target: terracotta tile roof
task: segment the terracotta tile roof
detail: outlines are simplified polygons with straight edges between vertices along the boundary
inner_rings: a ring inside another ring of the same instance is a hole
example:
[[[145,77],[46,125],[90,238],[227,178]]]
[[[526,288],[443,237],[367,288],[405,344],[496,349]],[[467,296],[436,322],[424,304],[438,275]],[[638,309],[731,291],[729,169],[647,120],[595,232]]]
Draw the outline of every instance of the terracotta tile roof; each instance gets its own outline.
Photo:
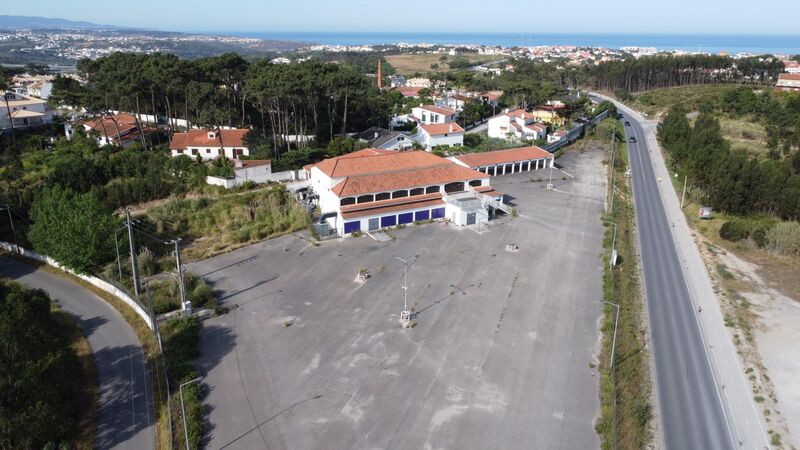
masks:
[[[470,167],[488,166],[499,164],[503,164],[546,158],[552,158],[552,154],[536,146],[517,148],[487,152],[475,153],[470,153],[453,157]]]
[[[536,116],[522,109],[516,109],[518,110],[509,111],[509,112],[505,114],[510,117],[517,117],[525,119],[531,119],[536,117]]]
[[[344,177],[361,173],[388,171],[396,167],[409,167],[415,165],[426,164],[424,161],[425,157],[417,154],[426,152],[408,152],[400,153],[391,150],[377,149],[365,149],[346,154],[338,157],[326,159],[318,163],[305,166],[304,168],[309,171],[315,166],[331,178],[335,178]],[[412,153],[416,156],[398,156],[388,159],[380,159],[375,157],[386,155],[411,155]]]
[[[397,88],[397,90],[402,95],[405,97],[419,97],[419,93],[421,89],[424,89],[421,87],[401,87]]]
[[[363,208],[359,209],[346,209],[347,207],[342,207],[342,217],[346,220],[365,216],[380,215],[396,211],[403,211],[413,209],[429,207],[433,207],[444,204],[441,194],[430,194],[428,195],[409,197],[384,201],[366,203],[352,206],[359,206]]]
[[[268,160],[240,160],[241,164],[241,168],[247,168],[261,166],[271,164],[271,160],[266,159]]]
[[[800,74],[782,73],[780,74],[779,75],[779,81],[785,80],[800,81]]]
[[[445,160],[444,164],[426,168],[398,170],[394,172],[352,176],[348,177],[333,188],[332,192],[340,197],[356,196],[369,193],[390,192],[395,190],[429,186],[461,181],[468,181],[489,178],[486,174],[461,166]]]
[[[212,130],[200,129],[192,129],[187,132],[174,134],[170,143],[170,149],[185,149],[189,147],[220,147],[220,142],[219,138],[209,139],[207,134]],[[221,129],[223,145],[226,147],[246,147],[244,139],[249,130],[247,129]]]
[[[481,95],[483,97],[490,101],[493,100],[497,99],[503,95],[503,91],[489,91]]]
[[[433,124],[425,125],[420,125],[420,127],[428,134],[432,136],[445,134],[452,133],[463,133],[464,129],[456,123],[452,121],[452,123]]]
[[[136,128],[136,120],[133,115],[125,114],[118,114],[120,115],[108,116],[99,119],[83,122],[83,125],[95,131],[103,136],[107,133],[111,137],[116,137],[117,133],[117,126],[119,126],[119,135]]]
[[[434,105],[424,105],[420,107],[421,109],[438,114],[450,116],[448,115],[453,115],[457,112],[455,110],[448,108],[439,107]]]

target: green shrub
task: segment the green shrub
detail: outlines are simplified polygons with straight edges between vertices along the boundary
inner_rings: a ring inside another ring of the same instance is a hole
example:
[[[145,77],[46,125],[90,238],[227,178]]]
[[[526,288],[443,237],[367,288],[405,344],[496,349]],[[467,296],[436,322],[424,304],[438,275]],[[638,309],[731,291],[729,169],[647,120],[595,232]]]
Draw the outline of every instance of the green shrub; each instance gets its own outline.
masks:
[[[759,224],[752,230],[751,236],[753,240],[759,248],[764,248],[768,243],[767,234],[771,226],[766,224]]]
[[[733,219],[723,224],[720,229],[719,232],[720,237],[731,242],[737,242],[746,239],[750,233],[750,225],[747,221],[739,219]]]

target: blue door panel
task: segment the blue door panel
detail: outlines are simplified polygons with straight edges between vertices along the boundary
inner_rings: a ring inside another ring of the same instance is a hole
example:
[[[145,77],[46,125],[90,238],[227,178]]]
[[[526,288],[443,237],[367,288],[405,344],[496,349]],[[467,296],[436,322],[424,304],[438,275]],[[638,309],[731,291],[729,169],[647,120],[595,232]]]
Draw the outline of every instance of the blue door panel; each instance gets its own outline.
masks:
[[[402,213],[404,214],[399,214],[398,219],[398,223],[401,224],[405,224],[412,223],[413,221],[413,213]]]
[[[428,220],[430,216],[428,210],[423,210],[425,211],[417,211],[415,214],[415,220],[417,221],[421,221]]]
[[[431,218],[434,219],[440,219],[445,217],[445,208],[437,208],[431,210]]]
[[[393,215],[391,216],[387,216],[381,217],[381,228],[395,226],[396,224],[396,217],[397,216]]]
[[[360,231],[361,227],[361,223],[360,220],[358,221],[345,222],[344,227],[344,233],[347,234],[357,231]]]

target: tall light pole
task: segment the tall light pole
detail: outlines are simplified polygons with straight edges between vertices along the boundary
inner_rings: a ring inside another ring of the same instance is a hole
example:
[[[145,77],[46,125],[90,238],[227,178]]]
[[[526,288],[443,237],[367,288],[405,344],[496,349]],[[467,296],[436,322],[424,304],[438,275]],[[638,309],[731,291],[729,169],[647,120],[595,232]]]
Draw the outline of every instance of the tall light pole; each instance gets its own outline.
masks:
[[[186,382],[180,385],[179,388],[181,404],[181,408],[182,412],[184,433],[185,435],[186,450],[190,449],[188,434],[186,416],[184,402],[183,398],[182,389],[184,386],[201,380],[201,376],[194,379]]]
[[[128,231],[129,237],[130,251],[134,292],[137,297],[140,295],[140,284],[137,263],[137,259],[135,243],[133,232],[133,224],[131,218],[130,210],[126,207],[126,219],[127,217],[126,226]]]
[[[121,263],[119,249],[118,232],[123,230],[127,227],[125,226],[124,226],[116,230],[115,231],[115,246],[118,269],[119,280],[121,281],[122,279]]]
[[[610,364],[610,368],[613,373],[614,369],[615,347],[618,326],[619,314],[619,305],[608,301],[604,301],[604,303],[616,308],[615,318],[614,323],[614,328],[612,342],[612,346]]]
[[[407,272],[408,266],[416,260],[417,256],[414,257],[408,260],[402,258],[398,256],[394,256],[394,259],[401,261],[404,265],[404,283],[402,288],[403,290],[404,307],[400,317],[401,322],[405,323],[409,322],[411,318],[411,314],[408,308],[407,301],[408,282],[407,277]]]
[[[179,244],[182,239],[178,238],[171,241],[164,242],[168,245],[173,243],[175,247],[174,253],[176,258],[177,276],[178,280],[181,303],[181,308],[185,315],[188,309],[186,302],[186,297],[183,276],[183,269],[181,261],[180,254]]]
[[[682,194],[681,198],[680,209],[683,210],[686,191],[688,178],[688,175],[685,175],[684,183],[683,188]]]

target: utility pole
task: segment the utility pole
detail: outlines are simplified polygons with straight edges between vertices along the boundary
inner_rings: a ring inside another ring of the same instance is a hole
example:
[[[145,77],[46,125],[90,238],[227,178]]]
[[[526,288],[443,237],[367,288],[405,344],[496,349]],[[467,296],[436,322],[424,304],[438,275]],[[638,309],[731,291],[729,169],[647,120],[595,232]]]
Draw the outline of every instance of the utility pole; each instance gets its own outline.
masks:
[[[616,308],[615,318],[614,323],[614,329],[613,333],[611,354],[610,363],[610,369],[614,372],[614,363],[617,331],[618,326],[619,314],[619,305],[611,302],[605,301],[604,303]]]
[[[127,220],[126,224],[129,236],[132,275],[133,279],[134,292],[137,297],[140,295],[140,284],[137,263],[137,259],[134,235],[133,234],[133,226],[131,218],[130,210],[126,207],[126,214]]]
[[[179,247],[180,239],[175,239],[166,243],[168,244],[172,243],[176,246],[174,251],[176,259],[177,273],[179,288],[181,304],[181,308],[184,312],[187,310],[186,305],[186,299],[184,283],[183,276],[183,270],[180,257],[180,252]]]
[[[11,212],[11,206],[9,205],[4,205],[4,209],[7,211],[11,229],[13,239],[15,247],[16,253],[20,254],[20,248],[17,239],[15,231],[15,229]]]
[[[686,191],[688,178],[688,175],[685,175],[683,190],[681,198],[680,209],[683,210]]]
[[[615,187],[614,182],[614,174],[615,166],[614,168],[615,160],[615,144],[616,130],[612,135],[611,158],[611,189],[610,193],[611,197],[610,204],[610,213],[613,218],[614,208],[614,196],[615,198],[614,191]]]

